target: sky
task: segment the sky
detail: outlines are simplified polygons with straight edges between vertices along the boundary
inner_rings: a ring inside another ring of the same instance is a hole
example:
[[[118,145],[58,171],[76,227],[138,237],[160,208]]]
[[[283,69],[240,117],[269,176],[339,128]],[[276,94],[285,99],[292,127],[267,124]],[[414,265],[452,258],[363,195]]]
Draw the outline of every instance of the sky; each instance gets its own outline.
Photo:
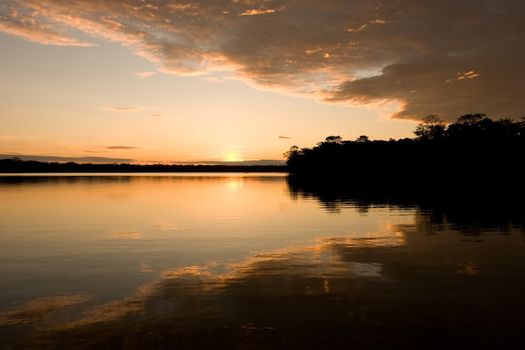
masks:
[[[525,2],[520,0],[213,0],[203,1],[91,0],[0,0],[0,154],[38,155],[103,161],[162,162],[227,161],[262,159],[282,159],[282,154],[292,145],[311,146],[331,134],[352,140],[364,134],[373,139],[410,137],[418,120],[428,115],[435,115],[449,122],[466,113],[485,113],[494,118],[522,116],[525,97],[525,40]]]

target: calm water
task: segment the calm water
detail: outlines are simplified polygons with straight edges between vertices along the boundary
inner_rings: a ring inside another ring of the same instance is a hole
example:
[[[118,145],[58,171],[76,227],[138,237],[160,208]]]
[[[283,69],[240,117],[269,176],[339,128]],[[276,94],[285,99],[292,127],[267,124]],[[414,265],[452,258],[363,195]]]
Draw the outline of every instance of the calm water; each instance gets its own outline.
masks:
[[[477,346],[492,348],[519,343],[525,328],[525,233],[521,208],[498,211],[494,217],[460,205],[450,207],[407,202],[326,196],[290,185],[283,174],[184,174],[178,175],[32,176],[0,177],[0,348],[145,348],[232,348],[335,348]]]

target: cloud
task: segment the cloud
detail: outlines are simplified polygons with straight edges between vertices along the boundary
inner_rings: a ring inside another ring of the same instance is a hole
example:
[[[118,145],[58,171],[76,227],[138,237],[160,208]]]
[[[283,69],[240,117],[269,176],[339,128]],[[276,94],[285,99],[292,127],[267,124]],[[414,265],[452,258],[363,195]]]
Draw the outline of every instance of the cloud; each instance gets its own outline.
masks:
[[[219,78],[211,76],[207,77],[206,76],[205,80],[210,83],[220,84],[225,82]]]
[[[127,146],[117,145],[115,146],[106,146],[106,149],[117,150],[124,150],[137,149],[137,147],[131,146]]]
[[[210,74],[216,71],[229,71],[238,78],[258,86],[335,103],[376,106],[387,103],[397,104],[398,108],[392,115],[399,118],[419,118],[432,113],[451,120],[464,113],[483,112],[493,116],[520,117],[523,112],[525,70],[521,67],[525,57],[522,19],[525,15],[525,2],[518,0],[440,0],[401,0],[393,2],[378,0],[328,0],[324,1],[262,0],[212,0],[204,2],[140,2],[129,0],[108,0],[103,2],[72,0],[7,0],[0,5],[0,30],[30,40],[52,45],[90,45],[82,38],[93,37],[120,43],[141,56],[157,64],[160,72],[182,75]]]
[[[284,10],[284,8],[280,8],[276,9],[270,8],[272,9],[248,9],[238,15],[241,16],[247,16],[262,15],[275,13],[276,11],[280,11]]]
[[[113,106],[111,107],[105,107],[105,109],[114,112],[137,112],[145,109],[141,106]]]
[[[135,76],[142,79],[150,77],[156,74],[156,72],[150,71],[144,71],[142,72],[138,72],[134,73]]]
[[[353,28],[351,27],[347,29],[347,32],[351,33],[354,32],[360,32],[364,30],[371,24],[383,24],[387,23],[383,20],[379,19],[373,19],[375,20],[370,20],[368,23],[362,24],[358,27]]]
[[[291,139],[291,137],[287,136],[278,136],[278,139]]]
[[[12,35],[19,36],[27,40],[47,45],[68,46],[82,46],[80,47],[94,46],[92,44],[76,38],[69,33],[67,26],[58,25],[52,21],[48,21],[45,17],[34,16],[30,7],[20,6],[21,3],[14,1],[0,2],[0,31]]]
[[[480,76],[480,74],[475,72],[475,71],[472,70],[467,72],[461,73],[457,73],[457,75],[456,80],[473,79]]]

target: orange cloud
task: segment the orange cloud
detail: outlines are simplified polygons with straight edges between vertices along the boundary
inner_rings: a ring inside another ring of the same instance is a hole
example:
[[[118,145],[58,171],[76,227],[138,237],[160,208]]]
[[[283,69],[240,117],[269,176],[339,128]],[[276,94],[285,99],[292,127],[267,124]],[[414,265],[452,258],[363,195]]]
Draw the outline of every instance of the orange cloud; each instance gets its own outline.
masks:
[[[247,16],[262,15],[275,13],[277,11],[282,11],[283,9],[284,8],[280,8],[278,9],[252,9],[246,10],[238,15],[241,16]]]
[[[463,73],[457,73],[456,81],[457,80],[466,80],[464,79],[470,80],[480,76],[480,74],[475,72],[476,71],[471,70]]]
[[[8,34],[18,36],[30,41],[36,42],[47,45],[68,46],[73,46],[86,47],[93,46],[93,44],[79,40],[57,31],[44,25],[40,26],[34,21],[29,21],[25,19],[20,23],[12,23],[0,21],[0,31]]]
[[[142,72],[138,72],[134,73],[135,76],[142,79],[150,77],[156,74],[156,72],[148,71],[144,71]]]

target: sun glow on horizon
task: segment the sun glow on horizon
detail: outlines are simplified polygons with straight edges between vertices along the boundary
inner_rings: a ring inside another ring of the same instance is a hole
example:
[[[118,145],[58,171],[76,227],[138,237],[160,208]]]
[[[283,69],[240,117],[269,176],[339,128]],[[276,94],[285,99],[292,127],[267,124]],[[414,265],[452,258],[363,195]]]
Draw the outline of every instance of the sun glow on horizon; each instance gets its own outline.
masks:
[[[237,162],[242,161],[235,152],[230,152],[224,157],[225,161],[230,162]]]

